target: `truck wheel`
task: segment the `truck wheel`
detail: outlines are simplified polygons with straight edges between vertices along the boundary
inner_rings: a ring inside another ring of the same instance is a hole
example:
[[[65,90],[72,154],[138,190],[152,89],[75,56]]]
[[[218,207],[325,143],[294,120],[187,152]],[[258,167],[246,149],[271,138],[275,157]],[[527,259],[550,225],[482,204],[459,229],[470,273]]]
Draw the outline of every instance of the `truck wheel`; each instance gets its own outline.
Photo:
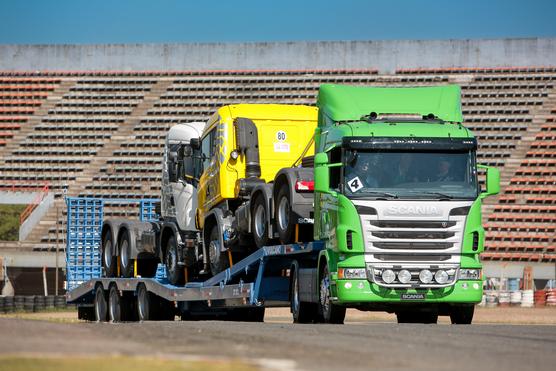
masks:
[[[119,257],[120,263],[121,275],[128,278],[133,277],[134,263],[134,259],[131,259],[131,247],[129,233],[126,229],[121,238],[119,243],[120,249]]]
[[[324,323],[339,324],[343,324],[345,318],[346,312],[346,308],[341,306],[336,305],[330,301],[330,282],[329,273],[327,265],[325,265],[322,271],[319,281],[319,304],[318,306],[319,310],[319,314]]]
[[[102,285],[98,285],[95,291],[94,304],[95,320],[98,322],[106,322],[107,320],[108,312],[106,296]]]
[[[259,248],[268,245],[269,240],[268,235],[268,229],[267,206],[263,196],[259,195],[253,200],[252,215],[252,221],[251,230],[253,234],[255,245]]]
[[[168,240],[166,245],[165,264],[168,279],[171,284],[176,285],[182,285],[184,282],[184,269],[179,264],[179,259],[177,243],[175,238],[172,234]]]
[[[210,266],[212,275],[215,275],[223,271],[229,267],[229,262],[227,254],[225,252],[221,252],[220,243],[218,236],[218,226],[214,225],[211,230],[210,235],[208,250],[210,261]]]
[[[474,313],[474,305],[461,305],[459,306],[454,306],[451,308],[450,317],[452,324],[471,324],[473,319]]]
[[[102,263],[105,273],[106,277],[115,277],[116,273],[116,259],[114,255],[114,247],[111,234],[110,232],[106,233],[102,242]]]
[[[109,291],[108,310],[109,318],[110,322],[122,322],[122,316],[121,297],[116,286],[117,285],[112,285]]]
[[[293,271],[291,289],[291,295],[290,308],[293,318],[293,323],[311,323],[316,321],[318,312],[318,309],[315,303],[303,302],[300,300],[299,291],[299,268],[296,266]]]
[[[154,298],[152,293],[148,292],[144,284],[139,284],[137,291],[137,317],[139,321],[150,321],[155,319],[156,315],[156,298]]]
[[[286,244],[294,242],[295,236],[294,237],[295,224],[292,219],[291,204],[288,190],[287,185],[284,184],[280,189],[278,193],[275,205],[275,214],[276,226],[279,237],[281,243]]]

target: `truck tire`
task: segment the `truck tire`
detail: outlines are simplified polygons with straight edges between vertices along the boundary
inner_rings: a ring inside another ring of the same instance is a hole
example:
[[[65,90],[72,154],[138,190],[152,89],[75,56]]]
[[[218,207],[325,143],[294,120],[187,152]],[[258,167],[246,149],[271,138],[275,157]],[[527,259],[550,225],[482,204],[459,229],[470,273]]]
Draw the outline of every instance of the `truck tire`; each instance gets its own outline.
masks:
[[[218,226],[214,225],[211,230],[209,240],[208,250],[211,272],[213,276],[223,271],[229,267],[229,260],[227,255],[225,252],[221,252],[220,246],[220,242],[218,236]]]
[[[474,305],[460,305],[458,306],[452,306],[450,314],[451,324],[471,324],[473,319],[474,313]]]
[[[108,315],[108,309],[107,304],[106,295],[102,286],[103,285],[98,285],[95,290],[94,304],[95,320],[97,322],[106,322]]]
[[[252,211],[251,216],[251,229],[256,247],[260,248],[269,244],[268,232],[269,224],[267,219],[267,206],[263,196],[258,194],[253,201]]]
[[[169,282],[174,285],[183,285],[185,279],[184,274],[184,269],[178,264],[179,262],[178,248],[175,236],[171,235],[169,238],[166,245],[165,262],[166,271]]]
[[[318,305],[319,311],[319,315],[324,323],[337,324],[343,324],[345,318],[346,312],[346,308],[342,306],[338,306],[331,302],[330,298],[330,294],[329,271],[327,265],[325,264],[322,270],[322,272],[319,278],[319,301]]]
[[[102,263],[105,273],[106,277],[116,277],[116,258],[114,255],[114,246],[111,234],[109,230],[105,235],[102,244]]]
[[[147,291],[145,284],[139,284],[137,290],[137,317],[139,321],[150,321],[156,319],[157,305],[157,301],[153,294]]]
[[[120,270],[121,276],[128,278],[133,277],[134,271],[134,259],[131,259],[131,246],[129,233],[126,228],[121,236],[119,244],[120,248],[119,255],[120,266]]]
[[[293,221],[291,209],[291,203],[287,184],[283,184],[279,190],[277,196],[274,211],[275,209],[275,215],[276,227],[281,244],[287,244],[295,242],[295,237],[294,233],[295,229],[295,224]]]
[[[109,322],[122,322],[122,314],[121,297],[116,286],[117,285],[112,285],[109,290],[108,310],[109,318]]]
[[[293,318],[293,323],[312,323],[317,321],[318,317],[318,309],[316,303],[302,302],[299,297],[299,267],[296,265],[293,271],[291,287],[290,304],[290,308]]]

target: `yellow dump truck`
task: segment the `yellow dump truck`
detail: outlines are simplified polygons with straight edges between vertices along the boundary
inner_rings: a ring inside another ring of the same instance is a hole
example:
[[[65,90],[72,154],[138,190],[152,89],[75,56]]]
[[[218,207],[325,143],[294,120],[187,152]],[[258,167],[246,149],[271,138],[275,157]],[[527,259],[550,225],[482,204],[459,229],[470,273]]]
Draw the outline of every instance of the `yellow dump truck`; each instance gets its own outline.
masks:
[[[197,227],[201,230],[205,265],[214,275],[232,265],[235,260],[244,256],[251,248],[264,246],[276,240],[286,244],[304,238],[311,239],[313,222],[313,170],[311,160],[314,153],[313,135],[317,124],[317,108],[308,106],[267,104],[239,104],[220,107],[209,120],[198,144],[202,166],[199,166],[198,205],[196,219]]]

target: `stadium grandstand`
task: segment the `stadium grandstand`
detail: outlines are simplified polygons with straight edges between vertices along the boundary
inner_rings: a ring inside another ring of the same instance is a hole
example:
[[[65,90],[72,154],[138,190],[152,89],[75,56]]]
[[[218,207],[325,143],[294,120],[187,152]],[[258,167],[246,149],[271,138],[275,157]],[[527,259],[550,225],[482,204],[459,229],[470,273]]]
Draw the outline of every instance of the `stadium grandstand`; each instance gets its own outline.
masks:
[[[21,214],[19,240],[0,242],[0,250],[16,291],[32,282],[42,289],[41,267],[48,266],[49,281],[53,282],[56,251],[60,251],[57,263],[63,268],[66,217],[64,195],[121,199],[159,198],[162,151],[166,130],[178,123],[205,120],[221,105],[244,102],[265,103],[315,104],[318,85],[325,83],[376,86],[414,86],[460,84],[465,123],[479,137],[479,162],[500,168],[502,190],[497,197],[488,199],[483,214],[486,230],[485,273],[486,277],[522,277],[524,267],[531,266],[536,279],[554,279],[556,261],[556,39],[364,42],[102,46],[18,46],[0,45],[0,203],[29,205]],[[115,204],[106,210],[106,216],[133,216],[137,207]]]

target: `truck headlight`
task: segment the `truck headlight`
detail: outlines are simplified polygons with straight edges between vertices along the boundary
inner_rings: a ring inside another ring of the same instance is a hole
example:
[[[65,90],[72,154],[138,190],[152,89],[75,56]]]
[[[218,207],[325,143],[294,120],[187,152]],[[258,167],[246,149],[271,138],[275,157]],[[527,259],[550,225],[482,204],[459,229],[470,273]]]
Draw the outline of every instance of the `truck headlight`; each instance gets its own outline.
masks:
[[[393,270],[389,269],[387,269],[383,271],[381,276],[383,281],[388,284],[393,283],[396,278],[396,276]]]
[[[479,280],[482,278],[481,269],[460,269],[459,274],[459,279],[464,280]]]
[[[401,283],[406,284],[410,282],[412,277],[411,272],[405,269],[403,269],[399,271],[398,275],[398,279]]]
[[[444,284],[448,282],[449,277],[448,273],[444,270],[441,269],[437,271],[434,276],[435,281],[439,284]]]
[[[367,277],[365,268],[338,268],[338,278],[341,279],[366,279]]]
[[[421,270],[419,274],[419,278],[421,282],[427,284],[432,282],[433,276],[432,272],[430,270],[426,269],[422,270]]]

